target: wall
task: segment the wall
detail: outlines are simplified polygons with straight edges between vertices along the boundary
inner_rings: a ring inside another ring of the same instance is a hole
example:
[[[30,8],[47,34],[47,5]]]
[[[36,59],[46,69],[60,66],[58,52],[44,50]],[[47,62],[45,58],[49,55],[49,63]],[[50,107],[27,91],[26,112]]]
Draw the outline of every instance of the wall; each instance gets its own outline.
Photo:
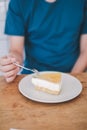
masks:
[[[9,0],[0,0],[0,57],[6,54],[7,54],[8,50],[8,40],[6,35],[4,35],[4,27],[5,23],[6,13],[8,5]]]
[[[8,43],[8,39],[6,35],[4,35],[4,27],[5,23],[6,13],[8,6],[8,4],[9,0],[0,0],[0,57],[1,57],[7,54],[8,52],[9,44]],[[1,72],[0,74],[1,76]]]

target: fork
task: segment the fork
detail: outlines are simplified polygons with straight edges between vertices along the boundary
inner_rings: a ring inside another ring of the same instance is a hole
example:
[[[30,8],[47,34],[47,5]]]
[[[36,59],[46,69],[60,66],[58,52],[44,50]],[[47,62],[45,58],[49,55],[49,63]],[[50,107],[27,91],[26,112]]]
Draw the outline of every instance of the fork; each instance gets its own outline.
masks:
[[[36,69],[32,69],[25,67],[21,65],[16,62],[13,62],[13,64],[19,67],[24,69],[35,73],[38,74],[40,72]]]

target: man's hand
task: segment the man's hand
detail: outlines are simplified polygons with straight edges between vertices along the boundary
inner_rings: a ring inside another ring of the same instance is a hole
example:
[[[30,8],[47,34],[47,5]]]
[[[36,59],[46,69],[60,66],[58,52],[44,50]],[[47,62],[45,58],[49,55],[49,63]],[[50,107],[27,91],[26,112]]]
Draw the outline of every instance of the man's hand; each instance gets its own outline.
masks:
[[[13,81],[16,77],[16,76],[19,71],[19,67],[16,66],[12,63],[17,62],[15,57],[11,55],[7,55],[9,56],[5,56],[1,58],[0,59],[0,69],[3,74],[3,75],[8,83]]]

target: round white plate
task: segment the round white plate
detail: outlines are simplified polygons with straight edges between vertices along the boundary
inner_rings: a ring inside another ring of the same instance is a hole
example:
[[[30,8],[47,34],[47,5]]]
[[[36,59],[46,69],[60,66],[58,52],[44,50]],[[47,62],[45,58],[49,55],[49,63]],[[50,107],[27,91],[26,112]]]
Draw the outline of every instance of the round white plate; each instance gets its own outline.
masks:
[[[39,91],[35,89],[33,83],[32,85],[31,79],[34,74],[29,75],[24,77],[19,83],[19,90],[21,93],[23,95],[29,99],[32,99],[30,100],[46,103],[59,103],[63,102],[68,101],[76,97],[81,93],[82,89],[82,85],[79,80],[72,76],[68,74],[62,73],[62,78],[61,91],[59,95],[54,95],[50,94],[40,91]],[[42,73],[56,73],[58,72],[49,71],[51,72],[47,71],[45,72],[39,72]]]

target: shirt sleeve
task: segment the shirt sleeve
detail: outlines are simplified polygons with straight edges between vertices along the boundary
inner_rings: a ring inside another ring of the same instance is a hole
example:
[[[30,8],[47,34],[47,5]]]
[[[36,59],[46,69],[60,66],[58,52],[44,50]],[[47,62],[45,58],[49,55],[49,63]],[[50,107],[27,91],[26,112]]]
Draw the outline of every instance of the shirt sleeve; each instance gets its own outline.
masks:
[[[81,34],[87,34],[87,0],[85,0],[84,15],[84,18],[82,26]]]
[[[5,29],[5,34],[9,35],[13,35],[24,36],[25,34],[24,24],[23,21],[22,12],[20,6],[19,0],[11,0],[9,4],[9,5],[6,18]]]

